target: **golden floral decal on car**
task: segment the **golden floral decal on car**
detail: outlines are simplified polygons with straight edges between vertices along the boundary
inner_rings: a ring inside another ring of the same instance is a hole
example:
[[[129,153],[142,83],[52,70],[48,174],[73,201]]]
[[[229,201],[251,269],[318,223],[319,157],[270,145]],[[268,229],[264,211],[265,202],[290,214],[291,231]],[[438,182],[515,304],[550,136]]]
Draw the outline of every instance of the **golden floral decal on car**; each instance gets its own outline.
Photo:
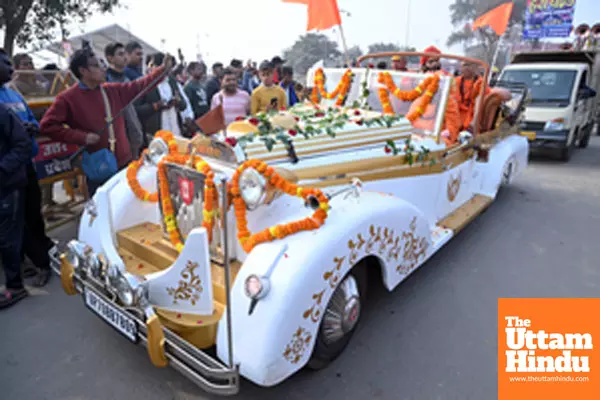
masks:
[[[416,235],[417,219],[415,216],[410,225],[410,230],[407,232],[403,232],[402,239],[404,243],[403,250],[403,262],[395,269],[401,274],[406,275],[413,271],[418,265],[420,260],[425,258],[429,244],[426,237]]]
[[[399,273],[406,274],[414,269],[420,260],[425,257],[429,244],[426,236],[416,236],[417,222],[417,217],[413,217],[407,231],[397,235],[394,230],[386,227],[370,225],[367,235],[360,233],[348,241],[348,255],[333,258],[333,268],[323,273],[322,277],[325,282],[325,288],[311,296],[311,306],[304,311],[302,315],[303,319],[308,320],[315,324],[319,323],[325,308],[324,300],[328,291],[333,292],[341,280],[343,271],[348,270],[343,268],[347,261],[348,269],[355,264],[361,255],[378,255],[388,262],[398,261],[402,252],[402,263],[396,269]],[[299,328],[286,348],[284,354],[285,358],[295,364],[303,356],[296,357],[293,352],[294,346],[299,348],[300,344],[307,347],[313,337],[303,328]],[[308,342],[302,342],[301,337],[306,338],[308,334]]]
[[[181,275],[182,279],[178,282],[178,286],[175,288],[167,288],[167,293],[173,297],[173,304],[177,305],[179,301],[189,301],[193,306],[198,301],[203,290],[201,280],[199,276],[194,273],[199,264],[195,262],[188,261],[185,268],[182,270]]]
[[[310,343],[312,339],[312,334],[300,326],[295,332],[292,337],[291,341],[287,344],[286,348],[283,354],[284,358],[289,361],[293,364],[297,364],[301,360],[308,349]]]
[[[447,187],[447,196],[449,201],[452,202],[455,200],[459,192],[461,184],[462,176],[463,175],[459,172],[458,176],[454,179],[451,174]]]

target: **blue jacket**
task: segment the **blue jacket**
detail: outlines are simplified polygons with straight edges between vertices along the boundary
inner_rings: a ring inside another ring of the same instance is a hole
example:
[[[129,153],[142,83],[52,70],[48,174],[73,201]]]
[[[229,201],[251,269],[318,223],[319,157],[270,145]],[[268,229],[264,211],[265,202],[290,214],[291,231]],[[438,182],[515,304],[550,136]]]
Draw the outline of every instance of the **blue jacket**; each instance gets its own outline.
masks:
[[[298,103],[299,100],[295,91],[294,84],[292,81],[288,87],[284,87],[283,83],[280,83],[280,85],[286,92],[288,99],[288,106],[291,107],[297,103]]]
[[[23,97],[17,92],[11,88],[4,86],[0,86],[0,103],[12,110],[24,123],[31,123],[39,127],[39,124]],[[39,148],[36,140],[32,137],[32,158],[38,154]]]
[[[129,66],[125,68],[124,73],[127,78],[132,81],[137,80],[137,79],[142,77],[144,75],[137,69]]]
[[[27,172],[26,168],[27,164],[31,162],[31,150],[32,142],[30,137],[22,123],[14,113],[4,105],[0,103],[0,196],[3,196],[16,189],[21,188],[27,185]]]
[[[247,70],[246,69],[243,73],[242,83],[241,88],[250,94],[252,94],[253,90],[260,86],[260,81],[256,82],[253,78],[253,76],[251,72]]]

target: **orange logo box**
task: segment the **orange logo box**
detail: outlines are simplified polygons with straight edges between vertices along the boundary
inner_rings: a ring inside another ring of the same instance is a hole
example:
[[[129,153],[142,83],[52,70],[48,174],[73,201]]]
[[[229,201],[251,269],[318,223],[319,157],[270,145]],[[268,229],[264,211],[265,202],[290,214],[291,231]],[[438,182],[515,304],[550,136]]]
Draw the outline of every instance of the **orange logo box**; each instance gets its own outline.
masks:
[[[577,299],[567,298],[531,299],[503,298],[498,300],[498,400],[522,400],[538,399],[542,400],[567,399],[587,400],[600,399],[600,299]]]

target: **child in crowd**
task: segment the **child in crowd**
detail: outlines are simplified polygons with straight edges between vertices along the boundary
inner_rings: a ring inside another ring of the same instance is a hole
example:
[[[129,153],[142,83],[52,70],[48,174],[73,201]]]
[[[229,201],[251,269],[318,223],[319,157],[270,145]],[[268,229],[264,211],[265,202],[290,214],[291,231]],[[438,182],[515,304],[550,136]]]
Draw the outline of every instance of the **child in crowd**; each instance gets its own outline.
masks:
[[[285,92],[281,87],[274,83],[273,76],[274,67],[269,61],[264,60],[260,65],[259,70],[259,75],[262,82],[260,86],[255,89],[252,93],[251,100],[251,114],[254,115],[260,112],[265,112],[281,110],[286,108],[287,101]]]

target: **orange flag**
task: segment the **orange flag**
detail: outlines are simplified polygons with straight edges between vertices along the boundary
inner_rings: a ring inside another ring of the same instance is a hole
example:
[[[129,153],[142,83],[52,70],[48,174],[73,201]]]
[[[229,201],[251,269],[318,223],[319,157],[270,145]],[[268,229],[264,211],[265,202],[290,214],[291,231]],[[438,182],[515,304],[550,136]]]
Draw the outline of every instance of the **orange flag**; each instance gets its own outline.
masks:
[[[513,8],[513,2],[511,1],[500,5],[477,18],[472,26],[473,31],[484,26],[490,26],[498,36],[502,36],[506,31]]]
[[[308,13],[308,18],[307,31],[316,30],[325,30],[337,25],[341,25],[341,19],[339,9],[337,4],[337,0],[281,0],[285,3],[295,3],[307,5]]]

